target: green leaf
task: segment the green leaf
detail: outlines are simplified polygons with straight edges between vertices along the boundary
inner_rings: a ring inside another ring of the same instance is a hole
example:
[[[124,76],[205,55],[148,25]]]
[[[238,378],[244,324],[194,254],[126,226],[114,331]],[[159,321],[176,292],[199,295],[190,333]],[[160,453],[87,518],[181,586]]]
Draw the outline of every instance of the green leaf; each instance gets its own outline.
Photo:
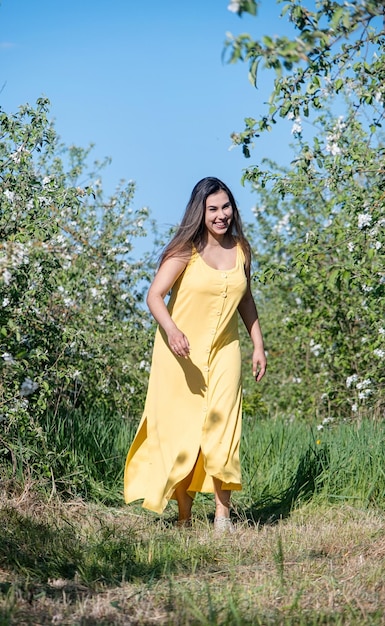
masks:
[[[241,3],[241,10],[242,10],[251,14],[255,16],[257,13],[257,4],[255,0],[242,0]]]
[[[340,91],[344,84],[344,82],[342,78],[339,78],[334,81],[334,88],[337,94]]]
[[[345,11],[344,7],[338,7],[334,12],[332,18],[330,22],[330,26],[333,30],[337,30],[339,23],[341,19],[345,13]]]
[[[279,109],[279,113],[280,117],[285,117],[292,109],[292,102],[290,101],[286,101]]]
[[[254,59],[250,64],[248,78],[249,76],[249,80],[254,87],[257,87],[257,72],[259,64],[259,59]]]
[[[266,35],[262,37],[262,41],[264,45],[268,48],[273,48],[274,46],[274,42],[273,40],[270,36],[266,36]]]

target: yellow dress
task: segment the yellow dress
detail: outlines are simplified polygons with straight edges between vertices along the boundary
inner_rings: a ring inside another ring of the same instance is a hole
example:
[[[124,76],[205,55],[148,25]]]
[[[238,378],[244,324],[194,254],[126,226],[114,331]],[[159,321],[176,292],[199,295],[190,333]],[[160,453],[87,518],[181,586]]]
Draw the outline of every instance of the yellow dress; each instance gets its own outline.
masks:
[[[124,495],[126,503],[144,498],[143,507],[161,514],[174,492],[175,486],[195,468],[188,492],[193,497],[196,492],[213,492],[212,476],[222,480],[222,489],[241,490],[241,475],[239,457],[242,400],[241,379],[241,358],[239,341],[237,308],[246,290],[247,283],[244,267],[244,255],[238,243],[235,267],[229,270],[218,270],[207,265],[194,247],[189,264],[173,286],[167,307],[178,328],[187,336],[190,346],[190,355],[187,359],[176,357],[169,348],[166,335],[160,327],[156,330],[148,389],[143,415],[126,460],[124,479]]]

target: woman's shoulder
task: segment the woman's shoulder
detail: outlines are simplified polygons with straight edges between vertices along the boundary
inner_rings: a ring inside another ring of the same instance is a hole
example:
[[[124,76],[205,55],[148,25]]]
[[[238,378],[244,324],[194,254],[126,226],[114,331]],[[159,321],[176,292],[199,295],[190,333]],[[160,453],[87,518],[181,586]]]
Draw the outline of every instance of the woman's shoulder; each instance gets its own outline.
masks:
[[[238,252],[244,255],[244,247],[243,243],[239,237],[237,236],[233,236],[234,245],[236,246]]]
[[[190,244],[183,246],[171,250],[166,250],[166,251],[161,260],[161,265],[165,262],[170,260],[176,262],[187,265],[192,257],[194,251],[192,246]]]
[[[241,239],[238,237],[233,237],[236,242],[238,254],[246,268],[250,268],[251,260],[251,248],[249,242],[245,239]]]

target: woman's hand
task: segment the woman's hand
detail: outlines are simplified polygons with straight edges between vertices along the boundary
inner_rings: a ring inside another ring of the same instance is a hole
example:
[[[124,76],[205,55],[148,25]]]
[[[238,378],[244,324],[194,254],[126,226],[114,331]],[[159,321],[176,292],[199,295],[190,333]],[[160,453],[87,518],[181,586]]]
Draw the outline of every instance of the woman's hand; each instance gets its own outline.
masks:
[[[171,351],[177,356],[187,358],[190,353],[190,347],[189,342],[186,336],[176,327],[167,333],[168,340]]]
[[[252,364],[253,370],[253,375],[257,382],[261,380],[265,373],[266,372],[267,362],[266,356],[264,350],[260,348],[255,348],[253,352]]]

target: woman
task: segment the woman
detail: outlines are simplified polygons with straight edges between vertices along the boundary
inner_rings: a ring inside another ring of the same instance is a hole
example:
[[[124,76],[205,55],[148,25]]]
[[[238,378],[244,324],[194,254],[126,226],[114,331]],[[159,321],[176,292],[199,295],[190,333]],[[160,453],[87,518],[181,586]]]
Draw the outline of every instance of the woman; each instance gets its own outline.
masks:
[[[252,360],[253,374],[258,382],[265,374],[266,360],[257,311],[250,289],[250,247],[243,233],[240,216],[233,196],[229,188],[217,178],[207,177],[196,184],[177,232],[162,254],[159,268],[148,292],[147,304],[158,325],[155,338],[149,383],[144,412],[126,461],[124,483],[125,499],[127,503],[144,498],[143,507],[162,513],[171,497],[178,501],[178,525],[190,523],[193,499],[196,492],[215,492],[215,514],[214,527],[219,530],[232,530],[230,518],[230,491],[241,489],[239,450],[241,430],[241,359],[238,331],[238,311],[248,331],[254,347]],[[171,293],[167,306],[164,300],[170,289]]]

